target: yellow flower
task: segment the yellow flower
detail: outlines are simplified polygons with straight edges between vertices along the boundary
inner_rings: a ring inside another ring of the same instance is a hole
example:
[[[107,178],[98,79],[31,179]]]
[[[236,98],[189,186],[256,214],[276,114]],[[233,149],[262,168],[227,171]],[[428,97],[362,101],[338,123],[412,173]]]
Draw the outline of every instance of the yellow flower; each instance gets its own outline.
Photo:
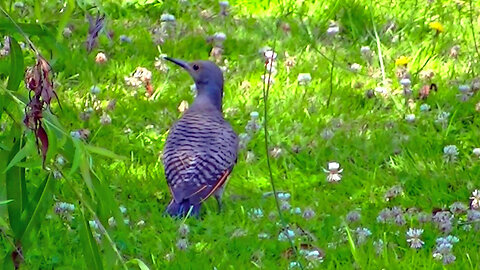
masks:
[[[401,56],[395,60],[395,65],[400,66],[405,66],[410,62],[410,58],[409,57]]]
[[[444,28],[442,24],[439,22],[431,22],[430,24],[429,22],[429,27],[432,29],[436,30],[438,33],[443,32],[444,32]]]

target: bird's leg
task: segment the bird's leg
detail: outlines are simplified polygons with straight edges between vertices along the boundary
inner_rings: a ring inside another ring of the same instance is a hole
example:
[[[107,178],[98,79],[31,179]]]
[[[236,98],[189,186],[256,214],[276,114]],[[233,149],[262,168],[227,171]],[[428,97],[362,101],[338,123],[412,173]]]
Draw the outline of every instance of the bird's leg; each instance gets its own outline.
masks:
[[[219,215],[221,213],[223,209],[223,205],[221,199],[222,196],[217,194],[214,195],[214,196],[217,202],[218,206],[218,211]]]
[[[221,186],[216,192],[215,190],[214,196],[217,202],[218,206],[218,213],[220,214],[222,212],[223,208],[222,197],[224,189],[224,186]]]

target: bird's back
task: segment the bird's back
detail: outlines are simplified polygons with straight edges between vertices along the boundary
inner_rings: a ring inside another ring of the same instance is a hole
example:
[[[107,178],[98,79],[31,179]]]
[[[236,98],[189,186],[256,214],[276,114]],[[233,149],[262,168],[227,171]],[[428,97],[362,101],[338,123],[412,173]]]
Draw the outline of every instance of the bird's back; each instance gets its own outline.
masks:
[[[166,141],[163,156],[163,160],[166,178],[173,197],[171,204],[175,202],[178,207],[199,205],[225,183],[225,179],[232,169],[236,161],[237,155],[238,138],[229,123],[224,120],[221,112],[214,108],[199,106],[201,109],[192,106],[171,129]],[[173,212],[189,211],[187,209],[172,209]]]

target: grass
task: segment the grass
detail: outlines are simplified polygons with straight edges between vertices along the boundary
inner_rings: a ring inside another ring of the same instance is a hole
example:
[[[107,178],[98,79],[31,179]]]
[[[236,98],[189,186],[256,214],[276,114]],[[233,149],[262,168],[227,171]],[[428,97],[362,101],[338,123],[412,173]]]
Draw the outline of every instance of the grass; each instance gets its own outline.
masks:
[[[284,258],[290,243],[277,240],[281,230],[273,196],[262,196],[271,190],[262,129],[254,133],[246,148],[241,150],[224,198],[225,210],[218,215],[215,200],[208,200],[202,210],[202,219],[175,220],[164,216],[163,212],[170,198],[161,163],[161,153],[169,128],[181,115],[177,108],[182,100],[193,101],[188,74],[167,62],[168,71],[155,70],[154,63],[160,53],[187,60],[208,59],[212,45],[205,42],[207,36],[221,31],[227,36],[220,66],[226,66],[224,108],[226,118],[238,133],[244,133],[252,111],[260,112],[259,123],[264,120],[262,86],[265,59],[258,51],[265,46],[276,46],[278,72],[269,94],[269,148],[280,147],[282,154],[271,159],[273,176],[278,190],[290,193],[290,208],[311,209],[317,214],[310,220],[290,210],[283,211],[286,221],[296,233],[294,245],[310,244],[325,251],[323,262],[315,262],[319,268],[405,269],[442,269],[443,263],[433,258],[436,238],[447,235],[430,222],[420,224],[413,209],[430,214],[437,209],[447,209],[457,200],[468,205],[472,191],[480,186],[477,176],[480,171],[479,159],[471,152],[480,145],[478,137],[480,119],[475,107],[480,98],[475,94],[463,103],[458,98],[458,85],[471,84],[480,70],[471,29],[478,31],[479,4],[473,1],[471,16],[469,2],[378,1],[365,4],[361,0],[306,2],[230,1],[229,16],[219,16],[220,6],[209,1],[168,2],[142,1],[113,2],[77,1],[67,24],[74,26],[70,37],[59,36],[58,43],[64,48],[48,50],[45,39],[30,37],[53,67],[57,92],[63,109],[54,101],[52,111],[68,132],[83,128],[91,130],[87,144],[105,148],[127,158],[122,160],[93,155],[91,160],[92,174],[105,189],[89,192],[81,174],[67,174],[73,162],[65,150],[59,150],[67,159],[63,180],[58,180],[53,191],[55,200],[75,204],[70,220],[54,213],[52,197],[47,215],[25,256],[22,269],[86,269],[89,258],[80,246],[86,229],[81,222],[83,214],[91,221],[96,213],[128,268],[136,269],[140,261],[152,269],[284,269],[297,259],[305,268],[312,262],[303,256]],[[479,268],[478,223],[466,230],[466,213],[454,215],[452,234],[461,240],[452,247],[456,258],[451,267],[462,269]],[[44,28],[56,34],[64,31],[55,27],[62,21],[61,3],[50,1],[41,6],[25,0],[23,10],[8,3],[2,4],[14,19],[22,23],[41,22]],[[425,83],[420,77],[420,70],[433,70],[433,80],[440,90],[424,100],[413,99],[411,106],[406,106],[395,60],[405,55],[411,59],[405,69],[410,74],[414,98]],[[86,13],[106,13],[106,31],[114,31],[112,40],[102,31],[97,47],[89,55],[84,48],[89,26],[84,17]],[[8,258],[12,248],[11,234],[8,228],[4,183],[0,181],[0,228],[4,232],[0,241],[0,258]],[[144,88],[127,87],[124,81],[139,65],[152,71],[153,98],[146,97]],[[160,26],[160,15],[170,13],[177,18],[171,34],[159,46],[152,41],[152,29]],[[107,269],[122,267],[107,238],[102,236],[98,247],[103,266]],[[405,225],[377,222],[380,210],[402,206]],[[27,159],[37,161],[27,171],[28,186],[37,187],[43,181],[40,156],[34,153]],[[328,183],[323,169],[331,161],[339,162],[344,173],[340,183]],[[422,228],[424,245],[420,250],[411,249],[405,239],[408,228]],[[109,209],[122,205],[127,209],[121,216],[129,221],[126,227],[108,225]],[[446,145],[456,145],[460,154],[454,163],[445,162],[443,150]],[[187,250],[179,250],[179,226],[184,223],[189,227]],[[385,87],[389,94],[368,99],[364,93],[379,86]],[[402,193],[386,202],[384,194],[396,184],[402,187]],[[297,84],[298,73],[311,73],[312,81],[304,86]],[[374,53],[369,65],[360,52],[361,46],[369,46]],[[340,31],[334,38],[326,34],[331,20],[338,23]],[[441,111],[451,113],[445,126],[434,122]],[[295,58],[295,65],[286,73],[284,52]],[[446,28],[441,34],[429,28],[429,22],[439,21]],[[358,239],[357,228],[367,228],[371,233],[364,242]],[[361,211],[361,220],[349,222],[346,215],[353,210]],[[78,114],[90,107],[94,109],[90,119],[82,122]],[[103,64],[95,64],[95,54],[103,51],[109,59]],[[11,108],[7,110],[21,123],[24,111]],[[24,49],[26,66],[34,65],[35,56]],[[377,48],[381,48],[386,81],[382,77]],[[104,111],[112,118],[110,126],[99,123]],[[461,45],[458,58],[449,57],[453,45]],[[104,108],[112,98],[117,100],[116,108],[110,112]],[[4,113],[0,119],[8,129],[13,119]],[[108,192],[116,200],[110,205],[101,202]],[[357,74],[349,70],[353,62],[363,67]],[[94,84],[102,90],[96,96],[89,92]],[[130,36],[132,43],[120,42],[119,35]],[[430,104],[431,111],[420,112],[421,104]],[[416,114],[412,124],[404,119],[407,114]],[[314,236],[298,236],[298,227]],[[279,25],[289,23],[290,31],[286,34]],[[253,209],[261,209],[263,217],[254,217]],[[5,130],[0,136],[0,143],[7,144]],[[200,14],[205,10],[213,15],[207,20]],[[325,139],[325,129],[333,133],[333,138]],[[333,90],[330,105],[326,106],[331,86]],[[26,96],[27,91],[22,83],[19,93]],[[378,241],[383,240],[383,247],[376,251]],[[55,152],[46,164],[54,164]],[[258,237],[263,233],[268,235],[265,240]]]

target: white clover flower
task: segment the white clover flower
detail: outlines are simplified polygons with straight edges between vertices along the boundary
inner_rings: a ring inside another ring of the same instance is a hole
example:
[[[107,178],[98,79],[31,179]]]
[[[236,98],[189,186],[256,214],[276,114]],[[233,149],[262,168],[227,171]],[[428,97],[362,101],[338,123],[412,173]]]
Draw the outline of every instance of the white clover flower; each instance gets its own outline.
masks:
[[[297,214],[298,215],[302,214],[302,211],[300,207],[295,207],[294,210],[293,208],[291,212],[294,214]]]
[[[326,174],[327,172],[327,181],[331,183],[341,181],[342,177],[341,173],[343,172],[343,167],[341,170],[340,168],[340,164],[337,162],[329,162],[327,166],[327,169],[323,169]]]
[[[226,40],[226,34],[222,32],[218,32],[213,35],[213,40],[214,38],[215,42],[222,43]]]
[[[105,63],[108,59],[106,55],[104,54],[106,53],[100,52],[96,54],[95,61],[97,64],[101,64]]]
[[[161,15],[160,20],[163,22],[175,22],[175,16],[171,14],[167,13],[165,13]]]
[[[470,204],[472,209],[478,209],[480,206],[480,191],[477,189],[476,189],[472,192],[472,196],[469,199],[471,200]]]
[[[472,152],[475,156],[480,157],[480,148],[474,148],[472,151]]]
[[[459,152],[458,153],[458,148],[454,145],[448,145],[443,148],[444,155],[449,156],[456,156],[454,157],[458,156]]]
[[[278,235],[278,240],[281,241],[287,241],[295,237],[295,232],[292,230],[288,229],[283,231]]]
[[[362,66],[361,65],[357,63],[354,63],[350,65],[350,70],[355,73],[358,73],[362,68]]]
[[[277,53],[272,50],[273,49],[268,49],[263,52],[265,53],[263,53],[265,58],[270,61],[271,60],[275,60],[277,57]]]
[[[67,38],[71,37],[72,33],[72,31],[70,27],[65,27],[63,30],[62,35],[63,33],[63,36]]]
[[[300,85],[306,85],[310,83],[312,79],[311,74],[309,73],[300,73],[298,76],[297,80]]]
[[[90,88],[90,92],[94,95],[96,95],[100,93],[101,91],[101,89],[97,86],[95,85]]]
[[[177,241],[176,246],[179,250],[186,250],[188,247],[189,246],[188,241],[187,239],[182,238]]]
[[[221,1],[220,0],[219,5],[224,8],[228,8],[229,6],[229,2],[227,1]]]
[[[411,84],[411,80],[408,78],[404,78],[400,80],[400,84],[404,87],[409,87]]]
[[[460,92],[465,93],[470,91],[471,90],[470,85],[463,84],[465,85],[459,85],[458,88]]]
[[[190,230],[188,225],[184,223],[182,223],[179,227],[178,232],[181,237],[185,237],[189,234]]]
[[[106,113],[104,112],[100,118],[100,123],[103,125],[107,125],[111,124],[112,120],[110,116]]]
[[[262,218],[264,215],[262,209],[258,208],[254,208],[250,210],[249,215],[253,218]]]
[[[17,9],[23,9],[25,6],[23,2],[15,2],[14,4],[14,8]]]
[[[384,94],[383,95],[387,94],[388,91],[387,88],[380,86],[378,87],[377,87],[373,90],[376,90],[374,91],[380,94]]]
[[[405,120],[409,123],[413,123],[414,122],[416,118],[415,114],[408,114],[405,116]]]
[[[119,42],[126,43],[130,43],[132,42],[131,38],[125,35],[120,35],[119,40],[121,41]]]
[[[326,129],[322,130],[321,134],[320,134],[323,139],[326,140],[327,140],[331,139],[334,135],[334,134],[333,130],[332,130],[328,128],[324,128]]]
[[[362,46],[360,50],[361,54],[365,56],[371,56],[372,52],[369,46]]]
[[[340,29],[337,23],[333,22],[329,25],[329,28],[327,30],[327,34],[331,36],[334,36],[339,33]]]
[[[289,200],[291,197],[290,193],[285,192],[281,192],[277,194],[277,198],[280,200]]]
[[[424,240],[423,242],[420,238],[423,233],[424,230],[423,229],[419,229],[409,228],[409,229],[406,234],[407,236],[407,241],[409,244],[411,248],[419,249],[420,248],[424,245]]]

